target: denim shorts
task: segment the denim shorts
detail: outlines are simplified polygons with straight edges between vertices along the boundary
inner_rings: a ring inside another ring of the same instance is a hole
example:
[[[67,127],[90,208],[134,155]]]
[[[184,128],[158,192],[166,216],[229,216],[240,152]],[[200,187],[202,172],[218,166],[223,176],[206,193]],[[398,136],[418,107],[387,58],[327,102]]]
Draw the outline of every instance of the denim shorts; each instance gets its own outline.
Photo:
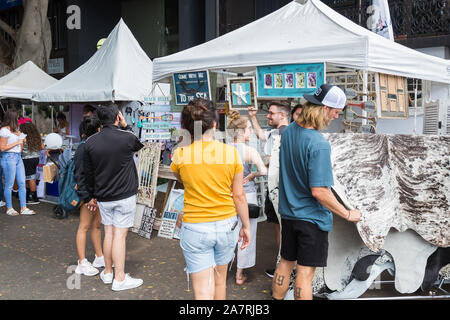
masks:
[[[237,217],[235,216],[225,220],[203,223],[187,223],[183,222],[181,230],[180,243],[186,262],[186,269],[187,273],[196,273],[217,265],[221,266],[229,263],[233,260],[235,250],[239,236],[239,228],[237,225]]]

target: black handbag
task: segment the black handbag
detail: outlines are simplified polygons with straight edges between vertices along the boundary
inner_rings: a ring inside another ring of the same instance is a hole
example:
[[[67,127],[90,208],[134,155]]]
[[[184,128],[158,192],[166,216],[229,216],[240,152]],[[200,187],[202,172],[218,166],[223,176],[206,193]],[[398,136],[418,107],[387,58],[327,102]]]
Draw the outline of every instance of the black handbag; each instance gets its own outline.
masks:
[[[249,218],[258,218],[260,214],[260,207],[254,204],[248,204]]]

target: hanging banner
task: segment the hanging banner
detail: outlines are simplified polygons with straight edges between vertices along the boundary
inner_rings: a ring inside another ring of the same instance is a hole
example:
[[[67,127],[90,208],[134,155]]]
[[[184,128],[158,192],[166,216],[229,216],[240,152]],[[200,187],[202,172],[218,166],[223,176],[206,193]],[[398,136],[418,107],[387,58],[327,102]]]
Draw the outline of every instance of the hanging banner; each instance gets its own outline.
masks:
[[[389,6],[387,0],[372,0],[372,5],[369,6],[366,11],[369,16],[367,20],[367,28],[373,32],[390,40],[394,41],[392,22],[390,16]]]
[[[314,94],[317,89],[325,82],[325,63],[312,63],[310,64],[294,64],[284,65],[262,66],[257,67],[257,98],[299,98],[306,94]]]
[[[208,71],[195,71],[191,72],[179,73],[174,73],[173,77],[176,100],[176,105],[187,105],[191,101],[197,98],[211,99],[211,96],[209,80],[209,75]]]

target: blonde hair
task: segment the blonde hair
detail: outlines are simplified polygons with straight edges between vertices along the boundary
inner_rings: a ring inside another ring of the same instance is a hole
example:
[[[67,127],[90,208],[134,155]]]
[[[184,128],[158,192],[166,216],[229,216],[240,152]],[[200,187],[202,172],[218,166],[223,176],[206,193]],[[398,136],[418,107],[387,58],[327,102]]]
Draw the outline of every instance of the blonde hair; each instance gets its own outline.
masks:
[[[301,112],[296,122],[300,125],[304,127],[313,127],[314,129],[319,131],[327,128],[331,121],[328,116],[323,105],[317,105],[307,102],[303,107]]]
[[[244,131],[247,126],[249,119],[247,116],[241,116],[238,110],[231,110],[228,115],[228,133],[231,138],[236,139],[238,135]]]

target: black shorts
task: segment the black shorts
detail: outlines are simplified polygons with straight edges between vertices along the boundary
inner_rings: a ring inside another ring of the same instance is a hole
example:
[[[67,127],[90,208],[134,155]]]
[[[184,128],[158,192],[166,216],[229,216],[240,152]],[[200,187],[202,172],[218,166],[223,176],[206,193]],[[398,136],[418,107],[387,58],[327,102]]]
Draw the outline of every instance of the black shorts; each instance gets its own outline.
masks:
[[[297,261],[298,265],[314,267],[326,267],[328,252],[328,232],[320,230],[316,224],[307,221],[299,220],[292,220],[282,219],[281,257],[288,261]]]
[[[33,180],[35,177],[37,166],[39,163],[39,158],[31,158],[27,159],[23,159],[24,166],[25,170],[25,175],[28,181],[29,180]]]
[[[269,197],[269,192],[266,193],[265,202],[264,211],[267,217],[267,222],[279,224],[279,223],[273,204]]]

